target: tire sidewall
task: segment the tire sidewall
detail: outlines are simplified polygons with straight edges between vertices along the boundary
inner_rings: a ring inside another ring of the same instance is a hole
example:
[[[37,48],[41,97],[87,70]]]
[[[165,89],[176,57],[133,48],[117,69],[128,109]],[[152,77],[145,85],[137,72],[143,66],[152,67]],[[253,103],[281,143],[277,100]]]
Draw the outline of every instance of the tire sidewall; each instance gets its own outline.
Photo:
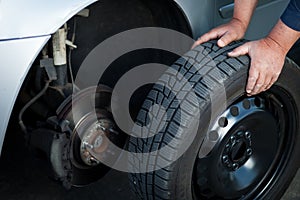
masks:
[[[192,186],[193,170],[198,153],[208,128],[208,124],[212,123],[210,109],[208,108],[201,113],[202,117],[200,123],[196,138],[195,139],[188,150],[174,163],[170,166],[175,172],[177,178],[170,182],[170,188],[174,188],[174,199],[193,199]],[[284,194],[285,191],[298,169],[300,160],[299,157],[300,148],[299,133],[296,138],[292,152],[286,163],[285,169],[276,181],[276,184],[271,184],[266,194],[262,194],[265,199],[277,199]],[[275,85],[280,87],[287,91],[293,98],[295,102],[300,102],[300,72],[297,65],[287,58],[282,73]],[[245,95],[245,89],[248,70],[248,66],[245,66],[232,76],[223,83],[226,90],[227,103],[226,101],[227,106],[228,106],[240,97]],[[300,112],[300,107],[297,103],[295,113],[296,111],[297,117]],[[298,117],[297,118],[298,122],[296,126],[296,132],[299,132],[299,126],[300,122]],[[219,105],[222,106],[225,102],[215,102]]]

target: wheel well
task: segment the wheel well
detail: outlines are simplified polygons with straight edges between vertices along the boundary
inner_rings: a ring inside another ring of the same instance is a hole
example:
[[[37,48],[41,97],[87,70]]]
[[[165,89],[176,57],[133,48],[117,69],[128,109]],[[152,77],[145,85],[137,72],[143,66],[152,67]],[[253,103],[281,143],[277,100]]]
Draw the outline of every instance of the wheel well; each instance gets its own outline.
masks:
[[[81,64],[88,54],[99,44],[108,38],[121,32],[131,29],[143,27],[160,27],[172,29],[183,33],[187,35],[191,35],[191,31],[187,22],[180,10],[172,0],[107,0],[103,0],[87,7],[90,16],[86,17],[76,15],[69,20],[64,28],[68,28],[68,40],[75,38],[74,43],[78,48],[72,51],[68,48],[68,65],[63,64],[63,66],[57,65],[54,69],[57,73],[57,75],[62,74],[63,80],[67,75],[69,79],[71,74],[63,70],[70,70],[66,67],[72,66],[72,70],[75,76]],[[40,67],[40,60],[53,57],[53,53],[52,38],[50,40],[33,64],[21,88],[10,122],[10,126],[13,126],[18,119],[21,108],[25,108],[29,105],[28,110],[29,112],[24,113],[24,124],[26,124],[29,134],[41,128],[53,128],[49,123],[50,117],[57,115],[56,111],[59,106],[64,104],[65,100],[72,94],[72,85],[70,80],[57,85],[52,81],[50,87],[45,87],[45,92],[32,105],[28,104],[33,97],[37,97],[49,76],[45,69]],[[117,61],[104,76],[108,79],[113,81],[107,84],[111,83],[114,84],[122,74],[139,64],[147,62],[162,62],[166,64],[172,64],[177,57],[166,52],[163,57],[160,52],[147,51],[145,52],[136,52],[130,53],[129,57],[118,59]],[[137,93],[138,104],[140,105],[151,86],[146,89]],[[139,110],[136,102],[134,102],[134,109],[131,113],[133,118]],[[52,143],[46,138],[42,137],[35,140],[38,143],[43,140]],[[26,133],[26,143],[30,140]],[[57,71],[62,68],[63,74]],[[57,154],[63,153],[58,150]],[[159,61],[154,59],[160,59]]]
[[[126,1],[120,0],[104,0],[87,7],[90,11],[90,15],[88,18],[76,17],[77,28],[76,31],[76,41],[75,41],[79,48],[73,53],[72,60],[73,70],[76,72],[84,59],[91,50],[106,39],[121,32],[131,29],[143,27],[160,27],[172,29],[181,32],[190,36],[192,35],[189,25],[180,9],[177,6],[173,0],[127,0]],[[70,20],[71,24],[72,20]]]
[[[89,11],[89,17],[84,17],[76,15],[67,22],[68,26],[68,39],[71,40],[73,31],[76,35],[74,43],[79,47],[73,50],[69,60],[72,65],[72,70],[75,76],[81,64],[86,57],[93,49],[96,46],[108,38],[121,32],[131,29],[143,27],[160,27],[172,29],[191,36],[191,30],[187,21],[177,4],[172,0],[117,0],[101,0],[87,7]],[[40,89],[40,84],[44,84],[45,74],[39,66],[43,55],[42,51],[35,61],[26,77],[19,94],[13,113],[17,115],[19,111],[31,98],[35,96]],[[163,56],[160,55],[159,61],[155,60],[158,53],[151,52],[138,52],[134,59],[128,58],[121,59],[116,62],[114,67],[104,75],[105,78],[110,79],[114,82],[121,76],[127,71],[136,66],[145,62],[162,62],[165,64],[170,65],[178,58],[171,55]],[[30,117],[33,124],[37,120],[44,120],[55,112],[58,106],[63,100],[61,96],[56,92],[47,91],[47,96],[40,99],[34,106],[30,107],[30,111],[37,114],[37,118]],[[49,56],[52,57],[52,45],[50,40],[43,50],[47,49],[50,54]],[[74,22],[76,22],[76,32],[74,29]],[[115,83],[109,84],[108,82],[107,86],[111,86]],[[138,97],[139,99],[143,99],[143,95]],[[122,69],[120,69],[120,61],[122,64]],[[17,119],[12,119],[9,121],[14,121]],[[141,95],[141,91],[137,93]],[[153,54],[150,56],[147,54]]]
[[[186,34],[190,36],[192,36],[191,28],[183,12],[182,11],[174,1],[168,0],[163,1],[159,0],[140,0],[142,1],[148,6],[151,11],[155,21],[159,23],[157,24],[162,27],[173,29]]]
[[[90,14],[88,18],[76,17],[76,23],[77,23],[75,44],[78,45],[78,49],[72,52],[71,58],[73,73],[76,74],[86,56],[99,44],[110,37],[114,35],[130,29],[145,27],[159,27],[166,28],[178,31],[189,36],[193,35],[184,14],[173,0],[104,0],[88,7]],[[179,58],[179,56],[170,55],[170,53],[157,50],[151,50],[144,50],[132,52],[126,55],[121,55],[107,70],[100,81],[103,84],[113,88],[115,84],[121,76],[134,67],[146,63],[161,63],[169,66]],[[147,94],[150,87],[143,92],[139,91],[133,99],[136,99],[133,104],[138,105],[142,103],[142,100]],[[72,19],[70,22],[70,27],[72,27]]]

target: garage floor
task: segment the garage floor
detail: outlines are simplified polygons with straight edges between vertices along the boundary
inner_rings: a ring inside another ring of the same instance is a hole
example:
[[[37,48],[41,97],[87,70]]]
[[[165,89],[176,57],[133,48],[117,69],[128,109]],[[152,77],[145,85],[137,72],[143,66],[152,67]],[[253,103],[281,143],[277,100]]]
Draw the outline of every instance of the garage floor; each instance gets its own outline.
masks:
[[[73,188],[70,190],[65,190],[60,184],[53,181],[46,175],[47,167],[46,163],[31,155],[30,151],[24,147],[22,136],[21,132],[11,129],[9,131],[9,137],[6,138],[6,144],[0,160],[0,191],[1,199],[12,200],[83,200],[97,199],[106,200],[117,200],[121,199],[126,200],[132,200],[136,198],[134,196],[130,191],[126,173],[117,172],[113,170],[108,173],[104,178],[88,187],[82,188]],[[300,169],[297,175],[282,200],[300,200]]]

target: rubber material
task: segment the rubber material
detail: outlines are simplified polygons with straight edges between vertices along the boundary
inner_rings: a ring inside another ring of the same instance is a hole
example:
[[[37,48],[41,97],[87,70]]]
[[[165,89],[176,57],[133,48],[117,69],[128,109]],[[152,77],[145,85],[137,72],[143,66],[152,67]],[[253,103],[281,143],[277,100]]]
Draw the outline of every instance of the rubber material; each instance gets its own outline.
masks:
[[[171,67],[188,79],[193,88],[196,95],[201,114],[201,119],[197,134],[187,151],[177,160],[170,165],[162,169],[146,173],[133,173],[129,175],[130,182],[133,190],[139,199],[194,199],[194,195],[192,192],[192,177],[195,159],[197,158],[199,150],[204,139],[209,125],[218,113],[211,113],[211,109],[212,97],[217,97],[224,88],[226,92],[226,102],[215,100],[214,105],[222,107],[225,102],[227,107],[236,100],[245,94],[245,88],[250,60],[248,56],[233,58],[228,57],[227,53],[244,42],[235,42],[223,48],[219,48],[216,44],[216,41],[211,41],[195,48],[174,63]],[[194,115],[193,109],[184,107],[180,108],[177,103],[174,94],[169,91],[178,90],[175,83],[171,83],[172,78],[172,74],[162,75],[160,81],[162,85],[168,85],[169,89],[162,87],[159,83],[155,85],[148,95],[137,118],[138,123],[144,125],[149,123],[149,110],[153,104],[162,104],[168,114],[167,120],[168,126],[161,132],[152,137],[145,139],[131,137],[128,146],[129,151],[139,153],[152,152],[161,148],[172,140],[172,148],[169,148],[170,157],[166,158],[158,154],[159,159],[171,160],[176,155],[178,146],[184,144],[184,129],[173,128],[177,125],[183,124],[174,113],[179,110],[181,114],[185,116],[187,121],[193,120]],[[295,140],[295,147],[292,154],[289,159],[286,169],[277,181],[267,192],[263,197],[267,199],[276,199],[280,197],[288,186],[296,172],[299,166],[300,138],[298,133]],[[295,102],[300,102],[300,90],[297,86],[299,82],[300,71],[297,65],[287,58],[282,74],[279,79],[275,84],[280,87],[289,92]],[[150,158],[146,158],[142,156],[138,156],[130,161],[129,165],[138,171],[142,164],[147,164]],[[193,105],[197,105],[194,99],[190,100]],[[295,112],[300,113],[299,104]],[[296,125],[298,131],[300,126]],[[174,136],[174,129],[177,133]],[[184,86],[181,90],[185,90]]]

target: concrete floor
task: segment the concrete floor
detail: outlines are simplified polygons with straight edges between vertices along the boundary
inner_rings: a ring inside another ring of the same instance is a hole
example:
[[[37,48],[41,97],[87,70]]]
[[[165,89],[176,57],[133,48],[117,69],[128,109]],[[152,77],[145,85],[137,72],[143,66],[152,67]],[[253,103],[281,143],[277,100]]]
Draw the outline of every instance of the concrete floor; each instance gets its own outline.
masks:
[[[5,145],[0,161],[0,191],[1,199],[12,200],[90,200],[94,199],[109,200],[133,200],[135,199],[134,195],[130,191],[126,173],[123,173],[112,170],[102,179],[88,187],[80,188],[73,188],[70,190],[66,190],[59,184],[49,179],[46,172],[47,167],[46,163],[31,155],[30,151],[24,147],[22,138],[18,132],[11,131],[8,138],[10,145]],[[300,171],[299,171],[292,184],[282,199],[283,200],[300,200]]]
[[[293,181],[283,197],[282,198],[281,200],[299,200],[300,198],[300,170],[298,170],[298,172],[295,177]]]

